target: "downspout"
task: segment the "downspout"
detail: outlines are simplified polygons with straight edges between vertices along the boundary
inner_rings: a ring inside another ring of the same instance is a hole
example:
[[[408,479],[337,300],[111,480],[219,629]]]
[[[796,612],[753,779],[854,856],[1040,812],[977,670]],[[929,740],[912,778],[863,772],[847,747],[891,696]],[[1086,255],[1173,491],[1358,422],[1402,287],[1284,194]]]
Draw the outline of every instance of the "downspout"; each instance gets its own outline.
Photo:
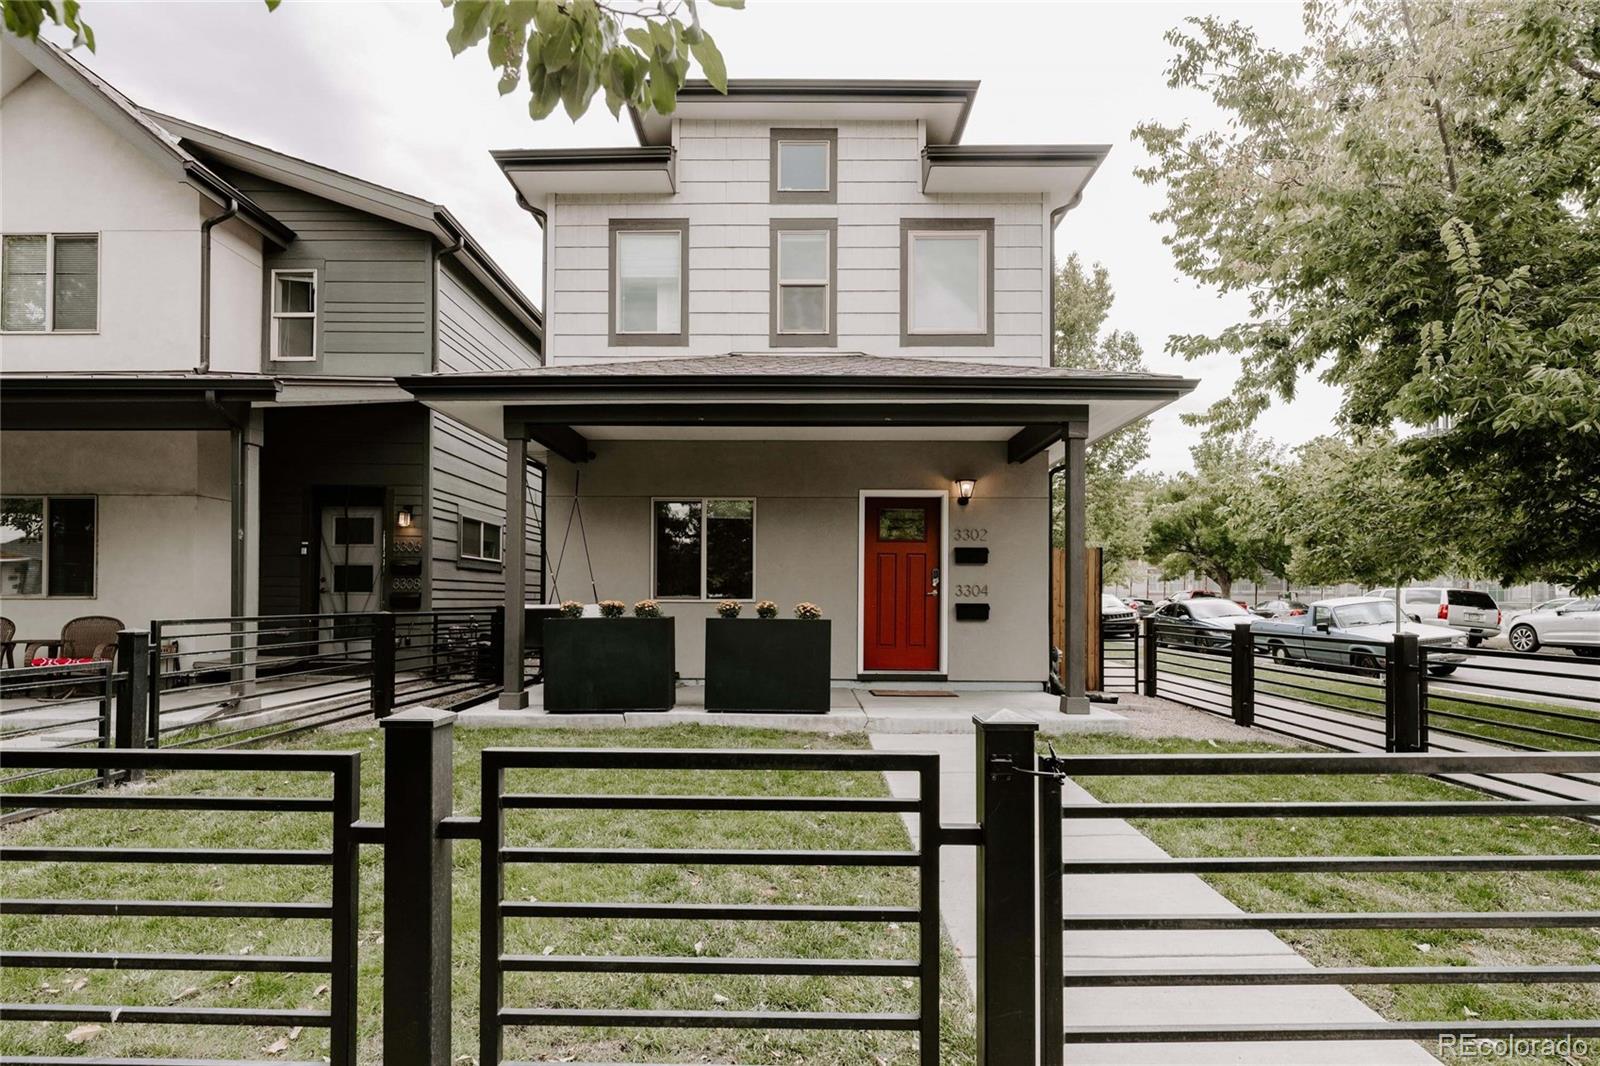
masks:
[[[200,298],[200,340],[198,373],[210,372],[211,356],[211,232],[214,227],[235,217],[239,211],[238,199],[230,197],[227,208],[220,214],[206,219],[201,223]],[[213,396],[208,392],[208,403],[215,405]]]
[[[244,446],[247,423],[241,423],[218,399],[215,389],[207,389],[204,395],[207,406],[213,409],[230,426],[230,614],[237,617],[244,614],[245,523]]]

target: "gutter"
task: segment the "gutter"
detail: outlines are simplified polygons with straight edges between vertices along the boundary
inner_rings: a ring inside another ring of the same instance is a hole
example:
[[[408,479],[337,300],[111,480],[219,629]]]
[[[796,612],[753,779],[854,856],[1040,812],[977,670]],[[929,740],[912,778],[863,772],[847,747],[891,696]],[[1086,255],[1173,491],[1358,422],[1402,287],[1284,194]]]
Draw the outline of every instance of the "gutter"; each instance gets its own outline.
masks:
[[[221,213],[204,220],[200,226],[201,244],[200,277],[200,332],[198,373],[209,373],[211,364],[211,269],[212,249],[211,232],[214,227],[237,216],[240,208],[238,199],[230,196],[227,208]],[[215,393],[207,391],[207,402],[215,407]]]

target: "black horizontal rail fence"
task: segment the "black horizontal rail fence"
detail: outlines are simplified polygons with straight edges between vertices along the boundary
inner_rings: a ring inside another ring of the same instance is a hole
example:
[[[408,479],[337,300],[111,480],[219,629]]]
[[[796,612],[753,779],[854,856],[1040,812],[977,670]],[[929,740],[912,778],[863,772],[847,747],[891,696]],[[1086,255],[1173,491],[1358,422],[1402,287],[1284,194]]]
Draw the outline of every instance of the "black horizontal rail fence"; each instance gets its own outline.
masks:
[[[489,1066],[502,1062],[503,1029],[514,1026],[584,1026],[880,1030],[917,1032],[920,1038],[920,1063],[933,1066],[939,1062],[939,781],[938,756],[858,751],[664,750],[594,749],[575,750],[491,748],[482,753],[482,814],[473,829],[483,844],[481,909],[480,1063]],[[529,902],[504,898],[504,874],[508,863],[740,865],[776,866],[815,865],[917,869],[920,873],[917,907],[730,904]],[[613,809],[670,811],[848,811],[915,814],[925,846],[902,851],[506,847],[505,822],[513,812],[545,809]],[[847,959],[567,956],[506,955],[503,930],[508,920],[536,918],[600,918],[919,923],[918,959]],[[582,1009],[530,1008],[504,1004],[503,975],[512,972],[577,972],[915,977],[920,982],[918,1011],[905,1013],[631,1010],[600,1005]],[[625,770],[642,776],[661,771],[714,771],[909,772],[919,775],[919,798],[740,795],[552,795],[505,791],[508,770]]]
[[[95,951],[19,950],[0,944],[0,967],[58,970],[71,968],[134,971],[183,970],[242,974],[263,972],[328,975],[328,1009],[211,1007],[197,1004],[96,1004],[37,1002],[0,1004],[0,1022],[143,1023],[190,1026],[297,1026],[328,1029],[333,1066],[354,1064],[356,1043],[357,899],[356,828],[359,816],[360,756],[354,752],[300,752],[176,751],[133,748],[81,750],[5,749],[7,768],[52,773],[66,770],[125,780],[153,772],[214,771],[323,776],[330,783],[325,795],[170,795],[144,789],[111,788],[73,794],[58,789],[0,794],[0,813],[75,809],[192,812],[197,837],[207,832],[206,812],[297,812],[323,815],[331,819],[331,846],[326,849],[272,850],[255,847],[21,846],[0,843],[0,872],[12,864],[181,865],[260,865],[328,868],[330,887],[324,900],[226,902],[213,900],[8,898],[0,901],[0,910],[9,916],[76,918],[140,916],[217,920],[262,919],[327,922],[329,953],[302,957],[125,952],[114,945]]]
[[[1600,750],[1600,660],[1547,653],[1521,653],[1483,648],[1456,647],[1450,650],[1455,672],[1432,679],[1423,698],[1429,730],[1446,738],[1472,738],[1522,750]],[[1425,662],[1436,662],[1439,652],[1425,646],[1422,651]]]
[[[1104,692],[1137,692],[1139,688],[1140,663],[1138,634],[1136,630],[1112,632],[1102,630],[1099,648],[1101,687]]]
[[[1062,888],[1064,876],[1098,875],[1435,872],[1472,876],[1503,871],[1600,871],[1600,854],[1403,855],[1187,857],[1083,860],[1063,853],[1063,830],[1070,819],[1196,819],[1404,818],[1458,816],[1522,818],[1532,815],[1600,815],[1600,802],[1552,800],[1341,802],[1062,803],[1062,778],[1292,775],[1572,774],[1600,772],[1600,753],[1492,754],[1067,756],[1040,758],[1041,869],[1041,1032],[1044,1066],[1061,1065],[1066,1045],[1281,1040],[1411,1040],[1444,1038],[1600,1038],[1600,1020],[1505,1021],[1453,1018],[1416,1022],[1209,1024],[1123,1026],[1063,1025],[1065,999],[1079,988],[1297,985],[1502,984],[1567,984],[1600,982],[1600,966],[1270,967],[1107,969],[1066,970],[1062,948],[1063,934],[1107,930],[1177,930],[1591,928],[1600,923],[1600,910],[1517,913],[1354,912],[1084,915],[1074,911]]]
[[[392,692],[388,707],[401,707],[417,705],[444,706],[485,693],[486,688],[498,687],[504,613],[503,606],[480,608],[453,608],[393,613],[393,623]],[[385,616],[379,615],[378,620],[383,626]]]
[[[1217,630],[1203,630],[1147,619],[1143,628],[1142,647],[1144,693],[1161,696],[1224,716],[1232,716],[1232,672],[1230,634]]]

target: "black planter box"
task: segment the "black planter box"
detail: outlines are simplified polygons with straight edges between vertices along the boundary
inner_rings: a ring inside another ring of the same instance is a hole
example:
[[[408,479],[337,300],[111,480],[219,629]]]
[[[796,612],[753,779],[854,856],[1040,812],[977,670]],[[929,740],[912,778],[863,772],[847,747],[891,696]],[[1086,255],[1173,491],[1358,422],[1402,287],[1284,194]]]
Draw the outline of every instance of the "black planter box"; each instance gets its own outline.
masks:
[[[706,621],[706,708],[711,711],[826,713],[829,709],[831,625],[829,620],[711,618]]]
[[[666,711],[675,703],[674,620],[670,618],[554,618],[543,621],[544,708],[551,713]]]

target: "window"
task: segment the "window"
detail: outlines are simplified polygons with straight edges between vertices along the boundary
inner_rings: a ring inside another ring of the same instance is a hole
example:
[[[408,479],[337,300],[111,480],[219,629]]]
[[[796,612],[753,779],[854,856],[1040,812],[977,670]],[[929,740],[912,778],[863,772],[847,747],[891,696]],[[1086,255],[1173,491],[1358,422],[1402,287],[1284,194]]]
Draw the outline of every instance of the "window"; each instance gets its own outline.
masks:
[[[901,224],[901,345],[993,345],[993,219],[904,219]]]
[[[271,359],[282,361],[311,361],[317,358],[317,271],[303,270],[274,270],[271,275],[272,303],[269,349]]]
[[[11,496],[0,498],[0,596],[94,597],[95,591],[96,503],[94,497]]]
[[[462,560],[499,566],[502,556],[502,527],[499,523],[461,515],[458,542],[458,558]]]
[[[773,128],[770,132],[770,166],[769,187],[770,201],[774,203],[833,203],[837,201],[837,129],[805,129]]]
[[[75,234],[37,234],[33,235],[5,235],[0,253],[0,330],[8,332],[94,332],[98,326],[98,236]]]
[[[613,219],[611,224],[610,343],[614,345],[681,345],[687,343],[687,298],[688,220],[655,220]]]
[[[653,501],[653,548],[654,596],[660,599],[752,599],[753,591],[755,501],[751,499],[686,499]]]
[[[771,267],[772,283],[769,339],[771,346],[834,346],[837,342],[835,296],[837,275],[834,250],[836,242],[837,222],[832,219],[778,219],[771,222]]]

